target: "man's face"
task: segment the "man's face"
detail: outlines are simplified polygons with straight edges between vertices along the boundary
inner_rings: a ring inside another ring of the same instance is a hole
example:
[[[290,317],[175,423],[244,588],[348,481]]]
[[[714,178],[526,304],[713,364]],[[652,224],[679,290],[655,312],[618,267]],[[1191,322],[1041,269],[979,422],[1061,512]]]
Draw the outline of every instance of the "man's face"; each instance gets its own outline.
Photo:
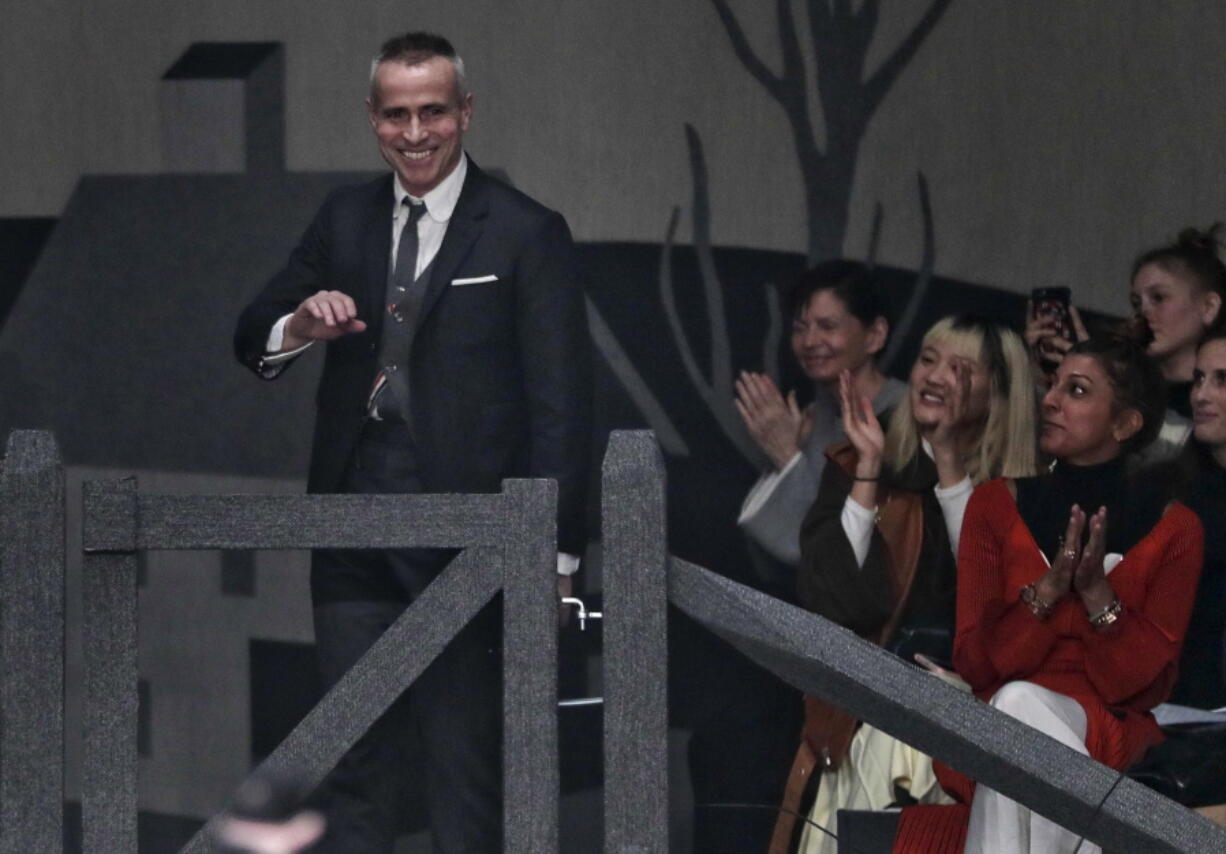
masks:
[[[461,156],[463,133],[467,130],[472,112],[472,95],[460,95],[453,64],[446,57],[434,57],[412,66],[396,61],[384,62],[378,66],[372,84],[372,94],[367,103],[371,125],[377,138],[381,155],[397,175],[404,189],[414,196],[421,197],[438,185],[457,165]]]

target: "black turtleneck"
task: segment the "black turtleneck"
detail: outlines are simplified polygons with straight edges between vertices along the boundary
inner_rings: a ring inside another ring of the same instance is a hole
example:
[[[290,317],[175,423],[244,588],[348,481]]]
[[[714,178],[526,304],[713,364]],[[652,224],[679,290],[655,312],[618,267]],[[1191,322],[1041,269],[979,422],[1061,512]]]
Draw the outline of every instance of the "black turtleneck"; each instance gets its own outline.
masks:
[[[1124,454],[1097,465],[1078,466],[1058,460],[1049,474],[1016,481],[1019,513],[1042,550],[1053,564],[1059,552],[1073,504],[1077,504],[1089,517],[1104,505],[1107,509],[1105,552],[1123,554],[1147,534],[1160,519],[1167,497],[1156,489],[1142,488],[1141,479],[1127,476]],[[1088,523],[1082,537],[1088,538]]]
[[[1192,410],[1190,397],[1192,385],[1192,380],[1180,382],[1166,382],[1167,408],[1187,418],[1192,418]]]
[[[1190,483],[1183,491],[1182,499],[1201,518],[1205,531],[1205,558],[1194,607],[1186,635],[1179,668],[1179,676],[1170,701],[1202,708],[1216,708],[1226,705],[1226,471],[1193,440],[1185,451],[1185,459],[1193,459],[1197,464]]]

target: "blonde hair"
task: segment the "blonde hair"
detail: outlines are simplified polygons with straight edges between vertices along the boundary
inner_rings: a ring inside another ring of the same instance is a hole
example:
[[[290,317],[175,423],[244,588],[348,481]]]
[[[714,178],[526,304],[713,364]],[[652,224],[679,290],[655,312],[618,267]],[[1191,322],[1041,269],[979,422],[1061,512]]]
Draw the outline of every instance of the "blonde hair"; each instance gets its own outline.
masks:
[[[1029,357],[1021,338],[1012,330],[984,319],[961,315],[942,318],[927,331],[921,344],[944,343],[973,358],[987,369],[990,379],[988,414],[974,446],[969,450],[964,464],[974,485],[996,477],[1025,477],[1036,473],[1036,413],[1035,384]],[[910,394],[904,394],[898,403],[888,425],[884,453],[885,462],[897,472],[905,468],[919,450],[920,436],[912,412]]]

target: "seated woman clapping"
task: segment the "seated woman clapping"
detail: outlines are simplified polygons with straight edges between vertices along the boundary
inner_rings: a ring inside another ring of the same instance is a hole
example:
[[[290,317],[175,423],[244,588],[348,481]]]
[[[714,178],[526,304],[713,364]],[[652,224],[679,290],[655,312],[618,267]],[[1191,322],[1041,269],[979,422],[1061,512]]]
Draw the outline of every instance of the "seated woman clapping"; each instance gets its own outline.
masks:
[[[988,320],[970,317],[947,317],[927,331],[906,392],[883,429],[867,396],[855,392],[847,378],[840,385],[842,422],[849,441],[831,445],[817,498],[802,525],[798,591],[802,605],[908,658],[917,651],[948,662],[954,615],[954,550],[972,485],[1003,474],[1018,476],[1033,473],[1035,459],[1033,381],[1025,347],[1017,334]],[[878,809],[893,801],[896,782],[920,800],[939,794],[927,758],[892,741],[828,704],[808,699],[805,729],[792,780],[806,779],[815,767],[823,771],[810,821],[833,831],[838,808]],[[800,841],[805,852],[835,851],[834,839],[810,826]],[[786,850],[792,823],[781,818],[772,850]],[[783,808],[794,811],[800,799],[793,786]],[[871,763],[895,766],[900,772],[872,773]]]
[[[824,448],[844,437],[839,408],[839,376],[847,371],[856,394],[868,397],[878,413],[894,405],[905,391],[905,384],[883,374],[875,361],[888,342],[890,329],[886,300],[875,273],[859,261],[833,260],[818,265],[800,276],[790,294],[792,324],[790,344],[798,365],[813,385],[813,402],[800,410],[794,390],[785,396],[768,375],[743,370],[737,380],[735,404],[750,435],[770,463],[746,497],[737,522],[750,538],[751,554],[767,579],[784,579],[789,589],[795,586],[792,568],[799,562],[799,532],[802,521],[816,495],[825,463]]]
[[[1201,568],[1202,530],[1198,518],[1182,504],[1168,502],[1156,485],[1126,473],[1126,455],[1150,443],[1162,420],[1165,401],[1161,375],[1135,341],[1105,337],[1078,343],[1063,360],[1041,407],[1040,449],[1056,460],[1049,475],[1018,480],[993,480],[977,489],[968,504],[958,557],[957,628],[953,658],[956,669],[978,697],[1082,753],[1119,770],[1126,767],[1161,737],[1150,710],[1169,695]],[[1071,852],[1078,846],[1078,837],[1012,800],[938,765],[938,776],[945,789],[971,807],[904,809],[894,851]],[[1100,850],[1083,841],[1081,852]]]

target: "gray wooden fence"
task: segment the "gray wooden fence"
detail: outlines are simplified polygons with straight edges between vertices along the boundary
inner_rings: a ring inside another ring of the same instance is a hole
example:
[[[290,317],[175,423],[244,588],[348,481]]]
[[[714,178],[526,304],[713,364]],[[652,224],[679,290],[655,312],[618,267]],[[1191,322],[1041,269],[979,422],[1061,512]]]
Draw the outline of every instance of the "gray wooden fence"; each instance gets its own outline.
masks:
[[[504,600],[505,762],[506,850],[545,854],[558,848],[554,485],[548,481],[506,481],[500,494],[460,496],[175,496],[142,494],[132,479],[85,483],[83,497],[85,695],[82,815],[87,852],[136,852],[137,801],[137,553],[143,549],[251,549],[459,547],[465,550],[261,766],[262,771],[290,770],[317,782],[471,617],[502,589]],[[669,555],[666,543],[663,460],[650,431],[614,432],[604,464],[605,851],[617,854],[666,852],[668,835],[666,667],[666,606],[671,603],[798,688],[828,700],[1111,850],[1159,852],[1226,851],[1226,830],[904,663],[832,623]],[[19,430],[10,435],[0,477],[0,854],[62,851],[65,521],[63,473],[51,435]],[[204,830],[183,850],[210,850]]]
[[[551,852],[558,846],[558,780],[556,698],[555,483],[547,480],[506,481],[500,494],[455,496],[177,496],[144,494],[132,478],[83,484],[83,636],[85,667],[82,832],[86,852],[137,851],[137,554],[140,550],[460,547],[464,551],[260,766],[259,772],[287,772],[317,783],[468,621],[501,590],[504,620],[504,798],[517,807],[504,813],[507,851]],[[0,825],[0,853],[62,850],[63,747],[64,547],[63,474],[53,441],[45,432],[17,431],[10,437],[0,479],[3,549],[0,553],[0,600],[3,725],[0,729],[0,787],[4,795]],[[207,827],[189,842],[184,851],[212,850]]]

